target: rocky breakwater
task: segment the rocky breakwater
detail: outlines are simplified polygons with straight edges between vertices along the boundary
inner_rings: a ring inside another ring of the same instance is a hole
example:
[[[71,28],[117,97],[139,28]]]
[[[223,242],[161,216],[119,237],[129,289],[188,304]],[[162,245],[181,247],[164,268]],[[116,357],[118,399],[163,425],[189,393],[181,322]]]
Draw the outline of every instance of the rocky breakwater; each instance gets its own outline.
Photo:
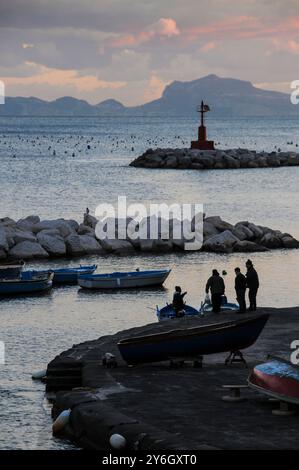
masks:
[[[210,151],[186,148],[178,149],[149,149],[143,154],[130,163],[130,166],[148,168],[183,169],[194,169],[198,170],[217,169],[263,168],[269,168],[287,166],[299,166],[299,154],[294,152],[259,152],[242,148],[223,150],[218,149]]]
[[[170,220],[168,233],[162,230],[162,224],[158,223],[159,229],[156,239],[150,239],[150,230],[152,218],[143,219],[135,228],[139,229],[146,224],[146,237],[132,237],[128,235],[126,239],[118,239],[118,223],[114,221],[116,229],[116,239],[98,239],[95,228],[98,220],[89,214],[84,214],[84,222],[80,224],[74,220],[61,219],[51,220],[41,220],[38,216],[34,215],[15,221],[8,217],[0,219],[0,259],[4,264],[7,259],[25,259],[86,256],[91,254],[102,255],[110,254],[121,255],[134,255],[140,253],[169,253],[177,250],[184,251],[189,240],[185,240],[182,229],[180,238],[173,230],[174,220]],[[219,216],[205,217],[204,215],[202,246],[197,250],[222,253],[266,251],[272,249],[282,249],[299,248],[299,242],[290,234],[245,221],[232,224],[222,220]],[[133,220],[128,218],[125,222],[127,227]]]

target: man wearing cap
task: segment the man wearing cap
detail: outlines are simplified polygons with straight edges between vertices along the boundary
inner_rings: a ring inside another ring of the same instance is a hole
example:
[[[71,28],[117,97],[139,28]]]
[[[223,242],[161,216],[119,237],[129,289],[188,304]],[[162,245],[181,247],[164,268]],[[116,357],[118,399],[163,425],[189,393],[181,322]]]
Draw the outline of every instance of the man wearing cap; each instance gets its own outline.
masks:
[[[246,263],[247,272],[246,277],[246,284],[249,290],[249,295],[248,293],[250,305],[248,309],[248,311],[256,311],[257,307],[256,303],[256,299],[259,286],[259,278],[257,273],[254,267],[252,262],[249,258]]]
[[[212,274],[212,275],[208,280],[206,286],[206,293],[208,294],[210,289],[211,293],[211,297],[213,309],[214,314],[215,313],[219,313],[221,309],[221,298],[222,296],[225,292],[225,286],[223,278],[221,277],[216,269],[213,269]]]

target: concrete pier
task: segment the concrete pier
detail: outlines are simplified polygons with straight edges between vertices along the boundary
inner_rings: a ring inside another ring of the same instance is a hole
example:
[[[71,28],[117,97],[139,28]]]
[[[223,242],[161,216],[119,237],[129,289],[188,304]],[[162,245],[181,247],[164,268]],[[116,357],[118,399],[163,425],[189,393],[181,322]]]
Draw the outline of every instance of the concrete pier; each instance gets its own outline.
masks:
[[[299,307],[282,309],[264,308],[257,313],[270,313],[270,318],[258,340],[253,346],[243,352],[248,364],[248,369],[242,364],[224,365],[226,354],[211,355],[204,358],[203,368],[194,368],[188,360],[183,367],[173,368],[166,362],[128,367],[119,354],[117,343],[120,339],[168,330],[236,319],[236,314],[221,314],[192,319],[184,318],[146,325],[76,345],[61,354],[48,364],[46,386],[48,395],[54,400],[53,413],[54,419],[62,410],[71,408],[70,420],[61,435],[71,439],[81,447],[88,449],[110,450],[109,439],[115,432],[124,436],[129,450],[188,449],[296,449],[298,444],[299,415],[284,417],[273,416],[272,409],[279,406],[251,389],[241,389],[241,395],[244,401],[230,403],[221,399],[227,392],[222,385],[245,384],[251,367],[264,360],[270,354],[290,358],[290,343],[299,337]],[[119,365],[115,368],[107,368],[102,365],[102,356],[107,352],[114,354]]]

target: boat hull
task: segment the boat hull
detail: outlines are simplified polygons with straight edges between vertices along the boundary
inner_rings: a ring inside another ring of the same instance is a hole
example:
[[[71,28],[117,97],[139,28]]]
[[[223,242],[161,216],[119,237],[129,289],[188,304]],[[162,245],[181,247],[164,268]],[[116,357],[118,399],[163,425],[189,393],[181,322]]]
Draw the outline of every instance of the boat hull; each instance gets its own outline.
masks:
[[[0,282],[0,296],[5,295],[16,295],[40,292],[48,290],[52,287],[52,278],[47,279],[43,280],[38,279],[34,280],[15,280]]]
[[[70,268],[55,269],[47,271],[25,271],[30,274],[27,275],[37,276],[35,275],[44,275],[48,273],[48,272],[52,272],[54,276],[53,279],[53,284],[57,285],[60,284],[78,284],[78,275],[93,274],[97,267],[95,264],[90,266],[82,266],[78,267]]]
[[[176,313],[172,306],[168,305],[159,310],[158,306],[156,311],[157,315],[159,321],[163,321],[171,319],[176,318]],[[192,316],[196,316],[200,315],[200,312],[191,306],[187,305],[184,305],[183,312],[182,316],[188,316],[188,317]]]
[[[168,276],[170,272],[168,269],[167,271],[163,271],[122,273],[114,273],[102,275],[91,275],[93,276],[85,275],[79,276],[78,281],[79,286],[86,289],[125,289],[158,286],[162,285]]]
[[[248,379],[248,385],[251,387],[264,394],[280,400],[292,403],[299,404],[299,368],[286,361],[275,359],[257,366],[252,370]]]
[[[192,328],[173,330],[162,333],[140,337],[130,338],[123,340],[118,343],[118,347],[123,358],[128,364],[133,364],[151,362],[157,362],[177,357],[195,357],[200,355],[204,355],[241,350],[251,346],[256,340],[267,322],[269,315],[263,314],[251,318],[216,324]]]
[[[17,264],[15,265],[4,265],[0,266],[0,280],[5,279],[15,279],[19,277],[23,268],[23,264]]]

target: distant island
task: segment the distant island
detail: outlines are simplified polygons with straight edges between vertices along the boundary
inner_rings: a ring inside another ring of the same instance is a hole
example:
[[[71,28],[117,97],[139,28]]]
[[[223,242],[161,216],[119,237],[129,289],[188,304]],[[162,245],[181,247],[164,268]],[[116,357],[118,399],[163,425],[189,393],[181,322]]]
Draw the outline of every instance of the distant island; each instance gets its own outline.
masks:
[[[7,97],[4,105],[0,106],[0,116],[152,116],[171,116],[175,115],[186,116],[191,116],[195,114],[197,104],[203,99],[208,101],[213,111],[213,116],[220,117],[248,117],[252,116],[279,117],[299,117],[299,107],[291,104],[289,94],[273,91],[263,90],[253,86],[251,82],[230,78],[222,78],[215,75],[209,75],[199,79],[187,82],[174,81],[165,88],[161,98],[155,100],[139,106],[127,107],[113,99],[109,99],[95,105],[91,105],[86,101],[70,97],[63,97],[50,102],[33,97],[26,98],[22,97]]]

